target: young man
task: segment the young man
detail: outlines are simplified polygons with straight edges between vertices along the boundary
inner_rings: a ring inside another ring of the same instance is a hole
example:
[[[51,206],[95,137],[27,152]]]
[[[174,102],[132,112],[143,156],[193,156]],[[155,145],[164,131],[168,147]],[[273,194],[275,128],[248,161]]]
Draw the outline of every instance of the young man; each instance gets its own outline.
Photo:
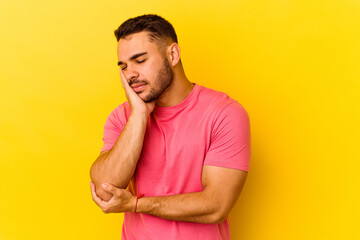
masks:
[[[246,179],[250,161],[250,125],[247,113],[241,105],[224,93],[207,88],[191,82],[186,77],[180,58],[180,50],[175,32],[171,24],[157,15],[143,15],[126,21],[114,32],[118,41],[117,51],[122,85],[128,101],[115,108],[108,117],[104,129],[104,145],[99,156],[93,164],[90,171],[92,196],[97,205],[106,213],[125,212],[122,234],[122,239],[215,239],[230,239],[228,215],[242,189]]]

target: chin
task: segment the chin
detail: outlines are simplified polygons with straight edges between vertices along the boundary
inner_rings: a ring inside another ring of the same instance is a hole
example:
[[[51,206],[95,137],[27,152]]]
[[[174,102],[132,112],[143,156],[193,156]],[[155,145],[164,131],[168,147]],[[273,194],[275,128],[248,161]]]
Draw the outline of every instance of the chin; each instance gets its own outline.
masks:
[[[141,99],[146,103],[152,102],[153,101],[157,99],[156,97],[155,99],[153,98],[149,95],[148,95],[144,97],[140,96]]]
[[[154,100],[148,98],[148,97],[143,98],[142,96],[141,98],[145,103],[149,103],[150,102]]]
[[[146,100],[149,98],[148,97],[143,91],[140,92],[136,94],[145,102],[150,102]]]

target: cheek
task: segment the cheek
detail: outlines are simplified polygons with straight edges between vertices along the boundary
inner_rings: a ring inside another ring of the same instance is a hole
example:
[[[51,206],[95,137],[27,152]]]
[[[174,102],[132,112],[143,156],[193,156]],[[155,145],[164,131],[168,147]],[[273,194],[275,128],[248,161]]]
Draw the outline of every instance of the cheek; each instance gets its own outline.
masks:
[[[159,65],[155,63],[151,62],[148,63],[144,65],[142,73],[143,73],[143,76],[146,80],[151,82],[154,81],[157,76],[157,74],[159,70]]]

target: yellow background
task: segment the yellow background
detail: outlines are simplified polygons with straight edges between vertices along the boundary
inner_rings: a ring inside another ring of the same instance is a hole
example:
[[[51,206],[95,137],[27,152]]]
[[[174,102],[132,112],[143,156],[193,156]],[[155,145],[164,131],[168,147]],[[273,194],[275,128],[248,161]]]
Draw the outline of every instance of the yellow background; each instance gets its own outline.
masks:
[[[359,239],[359,200],[360,90],[360,2],[355,0],[288,0],[162,1],[133,1],[67,0],[49,1],[1,0],[0,5],[0,205],[0,239],[119,239],[122,223],[122,214],[105,215],[90,199],[89,169],[102,147],[103,126],[109,113],[125,100],[116,63],[116,42],[113,32],[125,19],[146,13],[156,13],[170,21],[177,31],[186,73],[191,81],[225,92],[240,102],[249,113],[252,133],[252,159],[249,176],[245,188],[230,216],[233,239]]]

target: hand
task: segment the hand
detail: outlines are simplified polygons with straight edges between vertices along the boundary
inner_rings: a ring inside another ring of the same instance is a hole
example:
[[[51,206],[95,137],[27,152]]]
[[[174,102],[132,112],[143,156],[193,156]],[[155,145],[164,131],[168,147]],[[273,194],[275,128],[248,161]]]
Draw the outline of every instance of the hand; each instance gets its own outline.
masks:
[[[102,188],[107,192],[112,194],[112,198],[108,201],[104,201],[97,196],[95,190],[95,184],[91,182],[90,183],[91,187],[91,191],[92,197],[95,203],[101,208],[104,213],[114,213],[129,212],[133,212],[135,207],[136,197],[134,196],[128,191],[124,189],[117,188],[114,186],[108,183],[102,184]]]
[[[124,88],[126,96],[130,105],[132,112],[137,112],[143,114],[147,116],[152,112],[155,106],[155,101],[149,102],[150,103],[145,103],[138,95],[129,85],[122,70],[120,68],[121,82],[123,88]]]

